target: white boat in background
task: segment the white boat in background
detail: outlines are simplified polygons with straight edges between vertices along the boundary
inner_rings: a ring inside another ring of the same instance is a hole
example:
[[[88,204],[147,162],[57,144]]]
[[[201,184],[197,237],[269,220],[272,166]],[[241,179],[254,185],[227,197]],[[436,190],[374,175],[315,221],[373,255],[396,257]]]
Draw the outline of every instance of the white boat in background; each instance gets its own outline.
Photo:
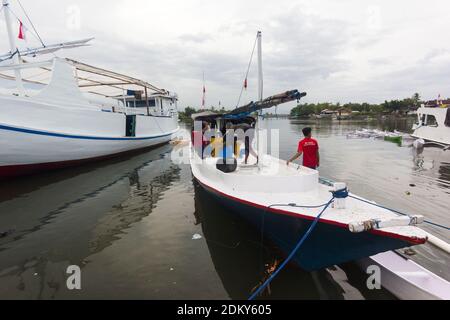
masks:
[[[450,145],[450,106],[443,103],[442,105],[431,107],[423,105],[417,111],[418,117],[418,121],[413,128],[414,132],[412,136],[415,138],[424,140],[425,142],[434,143],[446,147]]]
[[[380,277],[381,281],[381,285],[397,297],[404,300],[450,300],[450,283],[446,280],[440,277],[407,258],[394,251],[382,253],[373,256],[359,260],[358,263],[365,271],[370,266],[378,266],[381,272]]]
[[[12,31],[8,0],[3,0],[3,9],[11,48],[10,52],[0,57],[0,78],[16,82],[16,87],[2,90],[0,97],[0,178],[29,174],[33,172],[63,167],[100,159],[169,142],[178,129],[177,95],[141,80],[103,69],[94,67],[71,59],[58,58],[31,62],[36,56],[54,52],[61,49],[86,46],[91,39],[64,43],[23,50],[17,48]]]

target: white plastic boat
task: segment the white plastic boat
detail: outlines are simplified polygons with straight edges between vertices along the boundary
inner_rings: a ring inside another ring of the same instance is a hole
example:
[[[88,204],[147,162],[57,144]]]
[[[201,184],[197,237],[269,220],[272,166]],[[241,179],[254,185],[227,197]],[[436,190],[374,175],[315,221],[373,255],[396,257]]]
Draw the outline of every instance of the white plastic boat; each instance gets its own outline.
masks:
[[[381,285],[397,297],[404,300],[450,300],[450,283],[419,265],[413,261],[405,257],[394,251],[381,253],[371,257],[361,259],[358,263],[365,271],[370,266],[377,265],[380,269],[381,273],[380,277],[381,281]]]
[[[418,116],[418,121],[413,127],[414,133],[411,135],[415,138],[420,139],[446,147],[450,145],[450,106],[434,107],[427,107],[423,105],[417,112]]]

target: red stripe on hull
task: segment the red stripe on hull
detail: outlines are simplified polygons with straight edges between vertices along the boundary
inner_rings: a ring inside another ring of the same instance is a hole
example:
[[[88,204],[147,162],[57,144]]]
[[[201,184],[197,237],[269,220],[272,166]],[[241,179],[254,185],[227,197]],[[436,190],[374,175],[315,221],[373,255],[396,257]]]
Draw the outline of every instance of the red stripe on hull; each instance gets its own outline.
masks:
[[[73,167],[92,162],[105,160],[124,155],[129,154],[137,153],[156,148],[163,145],[167,144],[167,142],[162,143],[147,147],[113,154],[109,155],[85,159],[73,160],[57,162],[44,163],[17,165],[0,166],[0,180],[34,174],[42,172],[56,170],[64,168]]]
[[[295,213],[287,211],[281,209],[269,208],[265,206],[235,197],[224,193],[216,189],[201,182],[196,178],[197,181],[205,188],[218,195],[240,203],[270,212],[277,214],[281,214],[290,216],[302,219],[311,220],[315,220],[315,217]],[[382,236],[386,236],[392,238],[401,240],[406,241],[415,245],[423,244],[427,242],[427,239],[422,239],[411,237],[404,236],[397,234],[384,231],[380,230],[369,230],[370,233]],[[328,224],[347,229],[349,228],[348,224],[341,223],[334,221],[320,218],[319,222]]]

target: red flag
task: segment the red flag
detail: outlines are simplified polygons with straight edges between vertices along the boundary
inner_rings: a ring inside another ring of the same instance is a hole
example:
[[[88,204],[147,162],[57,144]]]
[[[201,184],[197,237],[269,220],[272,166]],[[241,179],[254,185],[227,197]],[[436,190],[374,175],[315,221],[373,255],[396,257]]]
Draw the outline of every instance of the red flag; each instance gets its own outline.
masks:
[[[22,22],[19,20],[20,25],[19,28],[19,33],[18,38],[22,40],[26,40],[26,36],[25,33],[26,29]]]
[[[247,90],[248,84],[247,78],[245,78],[244,85],[244,89]]]

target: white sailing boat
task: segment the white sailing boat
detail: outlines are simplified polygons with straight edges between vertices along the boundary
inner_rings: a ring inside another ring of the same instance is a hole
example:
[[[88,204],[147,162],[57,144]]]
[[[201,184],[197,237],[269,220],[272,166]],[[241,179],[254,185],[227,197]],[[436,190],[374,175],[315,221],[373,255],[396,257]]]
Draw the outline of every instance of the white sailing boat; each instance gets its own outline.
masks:
[[[169,142],[178,129],[177,95],[141,80],[114,72],[95,67],[70,59],[55,57],[49,60],[30,62],[36,57],[63,49],[87,46],[92,39],[69,42],[23,50],[17,48],[13,34],[9,0],[3,0],[2,4],[4,13],[11,51],[0,57],[0,78],[16,81],[16,88],[4,88],[0,97],[0,178],[17,176],[39,171],[63,167],[100,159]]]

